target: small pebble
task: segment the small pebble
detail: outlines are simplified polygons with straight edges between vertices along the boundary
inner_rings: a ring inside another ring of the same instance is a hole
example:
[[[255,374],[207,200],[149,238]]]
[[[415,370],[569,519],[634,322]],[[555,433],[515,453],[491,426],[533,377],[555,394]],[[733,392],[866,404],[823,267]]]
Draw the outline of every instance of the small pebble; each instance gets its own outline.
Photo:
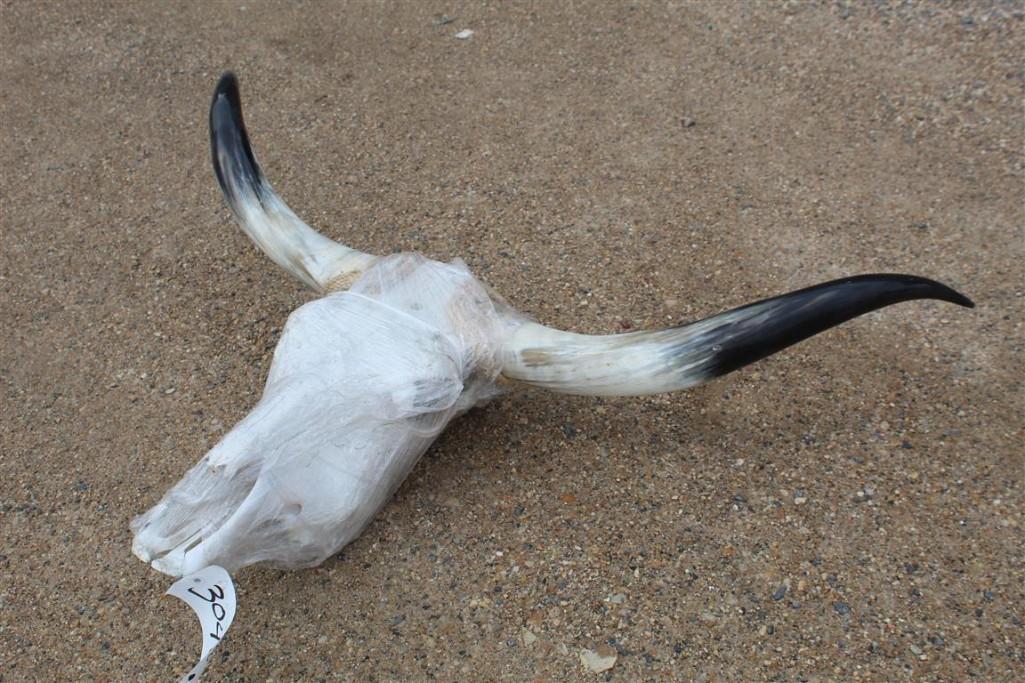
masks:
[[[605,645],[600,645],[596,651],[585,649],[580,651],[580,661],[587,670],[593,673],[601,673],[610,669],[614,666],[617,660],[618,656],[615,650],[609,646]]]

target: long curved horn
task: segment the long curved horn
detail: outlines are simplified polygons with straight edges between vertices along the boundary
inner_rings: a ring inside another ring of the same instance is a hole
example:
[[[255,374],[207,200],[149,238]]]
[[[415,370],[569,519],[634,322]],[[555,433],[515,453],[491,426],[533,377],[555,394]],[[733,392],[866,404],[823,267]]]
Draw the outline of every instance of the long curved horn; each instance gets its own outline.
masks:
[[[363,270],[375,260],[373,256],[359,252],[336,242],[318,233],[296,216],[274,191],[264,176],[254,156],[243,119],[237,78],[232,72],[223,74],[214,91],[209,118],[212,161],[217,178],[225,198],[242,228],[261,250],[275,262],[304,283],[319,291],[329,289],[333,281]]]
[[[937,299],[973,308],[972,301],[942,283],[915,276],[895,274],[872,274],[836,280],[760,301],[693,323],[664,330],[607,335],[584,335],[561,331],[527,321],[514,327],[502,342],[503,376],[559,392],[588,395],[644,395],[671,391],[701,384],[761,359],[827,329],[864,314],[892,304],[917,299]]]

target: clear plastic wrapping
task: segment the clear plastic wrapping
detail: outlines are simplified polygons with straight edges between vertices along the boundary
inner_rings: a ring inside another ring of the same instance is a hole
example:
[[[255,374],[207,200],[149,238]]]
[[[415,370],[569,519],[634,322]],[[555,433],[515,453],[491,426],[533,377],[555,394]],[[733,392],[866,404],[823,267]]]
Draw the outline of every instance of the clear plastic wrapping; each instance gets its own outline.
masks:
[[[397,488],[436,437],[454,417],[497,393],[499,320],[489,295],[459,260],[447,265],[411,253],[382,258],[359,277],[349,291],[335,293],[304,305],[290,316],[279,341],[261,401],[152,509],[132,522],[134,553],[164,573],[179,576],[215,563],[230,570],[262,560],[286,569],[317,565],[357,537]]]

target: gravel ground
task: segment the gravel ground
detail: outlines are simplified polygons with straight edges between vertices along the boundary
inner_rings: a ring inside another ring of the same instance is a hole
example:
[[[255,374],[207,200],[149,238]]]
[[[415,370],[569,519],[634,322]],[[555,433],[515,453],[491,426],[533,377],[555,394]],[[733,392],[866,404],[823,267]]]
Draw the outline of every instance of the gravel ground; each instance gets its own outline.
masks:
[[[2,420],[0,431],[0,680],[165,680],[188,669],[198,649],[198,629],[184,606],[161,596],[169,581],[131,555],[128,521],[154,503],[257,399],[286,314],[311,297],[252,247],[230,221],[208,166],[206,108],[220,70],[238,71],[255,148],[278,191],[310,223],[366,252],[417,250],[439,259],[458,257],[518,307],[555,326],[596,333],[663,326],[846,274],[898,270],[942,279],[977,300],[975,311],[918,301],[866,316],[707,387],[664,397],[600,400],[517,391],[461,419],[442,437],[364,536],[318,569],[287,573],[254,566],[238,573],[239,617],[211,664],[210,680],[1021,680],[1025,674],[1025,450],[1023,126],[1025,7],[1022,2],[894,3],[565,2],[561,3],[273,3],[240,0],[230,3],[0,3],[0,285]]]

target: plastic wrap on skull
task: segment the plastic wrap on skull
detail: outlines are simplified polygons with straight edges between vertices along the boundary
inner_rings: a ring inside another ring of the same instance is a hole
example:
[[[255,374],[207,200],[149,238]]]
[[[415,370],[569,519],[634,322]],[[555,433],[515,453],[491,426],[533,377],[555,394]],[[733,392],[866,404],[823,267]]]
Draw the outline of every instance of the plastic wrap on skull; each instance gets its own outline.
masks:
[[[135,554],[165,573],[181,576],[213,563],[231,569],[263,560],[287,569],[318,564],[357,537],[452,418],[496,393],[498,320],[490,297],[460,261],[447,265],[408,253],[380,259],[349,289],[306,304],[291,315],[283,331],[260,403],[153,508],[133,522]]]

